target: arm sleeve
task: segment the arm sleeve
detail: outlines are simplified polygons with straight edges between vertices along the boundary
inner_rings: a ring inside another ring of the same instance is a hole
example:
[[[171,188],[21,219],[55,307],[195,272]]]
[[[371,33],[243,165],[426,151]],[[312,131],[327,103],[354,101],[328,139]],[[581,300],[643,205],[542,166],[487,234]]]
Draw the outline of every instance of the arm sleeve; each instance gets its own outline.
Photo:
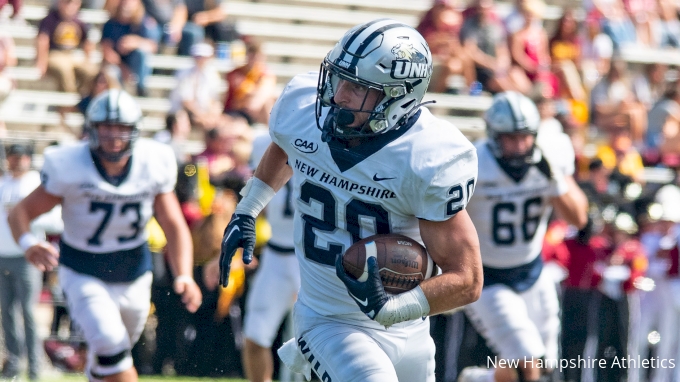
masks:
[[[478,169],[477,151],[473,148],[453,158],[442,166],[420,194],[422,196],[414,214],[417,218],[432,221],[445,221],[465,208],[473,193],[477,178]]]

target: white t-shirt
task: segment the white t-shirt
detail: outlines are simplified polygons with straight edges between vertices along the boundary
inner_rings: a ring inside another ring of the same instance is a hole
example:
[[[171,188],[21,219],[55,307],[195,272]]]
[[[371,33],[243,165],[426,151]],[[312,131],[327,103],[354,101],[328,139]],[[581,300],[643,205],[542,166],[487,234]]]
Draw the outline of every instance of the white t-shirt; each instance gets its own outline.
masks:
[[[176,76],[178,82],[177,86],[172,92],[170,96],[171,105],[170,112],[172,113],[176,112],[182,108],[185,101],[194,101],[197,107],[203,111],[208,111],[215,101],[219,99],[221,79],[219,74],[213,66],[209,65],[200,70],[196,67],[179,72]]]

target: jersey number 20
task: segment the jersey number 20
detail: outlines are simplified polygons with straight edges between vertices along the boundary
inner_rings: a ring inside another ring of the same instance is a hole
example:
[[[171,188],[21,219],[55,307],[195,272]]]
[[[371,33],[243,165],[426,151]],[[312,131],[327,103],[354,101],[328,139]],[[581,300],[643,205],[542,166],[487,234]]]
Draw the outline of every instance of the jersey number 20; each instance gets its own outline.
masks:
[[[316,246],[316,231],[334,232],[337,228],[336,208],[338,203],[330,191],[313,183],[306,182],[301,185],[300,199],[305,203],[311,206],[313,200],[321,205],[321,218],[303,214],[304,225],[303,236],[305,256],[309,259],[318,263],[333,266],[337,255],[342,253],[343,245],[328,242],[326,248]],[[345,207],[345,216],[347,231],[351,233],[353,243],[361,239],[360,234],[362,222],[361,217],[373,220],[375,234],[386,234],[390,233],[388,212],[380,204],[364,202],[353,198]]]

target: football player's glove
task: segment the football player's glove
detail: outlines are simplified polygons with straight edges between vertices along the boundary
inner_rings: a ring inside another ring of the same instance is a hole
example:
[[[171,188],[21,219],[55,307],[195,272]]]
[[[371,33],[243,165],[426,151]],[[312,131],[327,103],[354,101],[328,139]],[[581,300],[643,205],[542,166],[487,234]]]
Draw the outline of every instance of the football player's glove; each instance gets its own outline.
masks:
[[[243,248],[243,252],[242,257],[244,264],[248,264],[252,261],[254,248],[256,239],[255,226],[255,218],[251,216],[243,214],[234,214],[231,220],[225,229],[221,246],[220,263],[219,261],[220,271],[220,285],[226,287],[229,280],[229,275],[232,258],[236,251],[239,247]]]
[[[337,275],[347,288],[349,294],[356,303],[362,312],[367,315],[370,319],[374,320],[379,311],[385,306],[389,298],[382,283],[377,265],[377,260],[374,256],[367,259],[368,277],[366,281],[358,281],[345,272],[342,262],[342,256],[340,253],[336,258],[335,266]]]

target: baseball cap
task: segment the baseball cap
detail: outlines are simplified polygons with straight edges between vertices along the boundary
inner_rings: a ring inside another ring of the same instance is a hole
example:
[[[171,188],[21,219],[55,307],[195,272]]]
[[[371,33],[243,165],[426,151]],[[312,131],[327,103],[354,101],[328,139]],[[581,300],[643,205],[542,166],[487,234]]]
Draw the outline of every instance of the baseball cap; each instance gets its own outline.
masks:
[[[10,156],[11,155],[22,155],[31,156],[32,154],[32,150],[29,146],[20,144],[12,144],[7,148],[6,155]]]
[[[195,44],[191,47],[190,52],[191,56],[196,57],[212,57],[214,50],[212,46],[206,43],[199,43]]]

